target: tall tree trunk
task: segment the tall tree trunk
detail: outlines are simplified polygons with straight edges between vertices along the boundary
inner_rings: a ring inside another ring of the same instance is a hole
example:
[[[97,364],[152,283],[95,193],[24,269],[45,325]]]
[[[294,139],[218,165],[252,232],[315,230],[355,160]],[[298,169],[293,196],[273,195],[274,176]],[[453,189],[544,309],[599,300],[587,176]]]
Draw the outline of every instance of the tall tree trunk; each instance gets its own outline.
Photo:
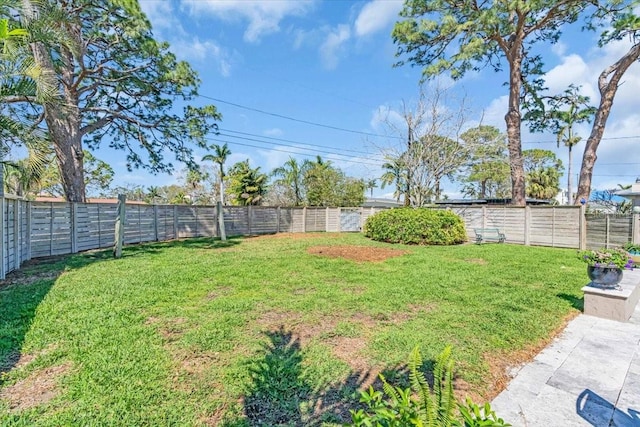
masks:
[[[505,116],[505,120],[507,129],[508,146],[512,187],[512,204],[518,206],[524,206],[526,203],[525,182],[521,140],[521,121],[520,102],[522,81],[521,78],[522,54],[522,48],[518,48],[509,58],[510,72],[510,85],[508,107],[508,112]]]
[[[631,47],[628,52],[612,65],[604,70],[599,77],[598,84],[601,97],[590,135],[585,146],[581,168],[578,188],[574,204],[580,204],[581,198],[588,202],[590,195],[593,171],[597,157],[596,152],[603,135],[605,128],[621,78],[629,67],[640,57],[640,42]]]
[[[40,68],[43,74],[51,76],[60,75],[54,87],[59,87],[57,98],[46,102],[44,106],[44,117],[54,148],[60,172],[61,181],[65,194],[66,200],[72,202],[85,202],[85,191],[81,126],[80,112],[78,107],[79,101],[77,90],[74,85],[74,61],[73,54],[63,46],[60,50],[59,67],[61,67],[61,74],[56,70],[49,51],[41,42],[31,44],[35,62]],[[35,12],[30,0],[23,0],[26,16],[31,19]]]
[[[573,203],[572,192],[572,145],[573,144],[569,143],[568,148],[568,178],[567,187],[568,195],[567,204],[570,205]]]

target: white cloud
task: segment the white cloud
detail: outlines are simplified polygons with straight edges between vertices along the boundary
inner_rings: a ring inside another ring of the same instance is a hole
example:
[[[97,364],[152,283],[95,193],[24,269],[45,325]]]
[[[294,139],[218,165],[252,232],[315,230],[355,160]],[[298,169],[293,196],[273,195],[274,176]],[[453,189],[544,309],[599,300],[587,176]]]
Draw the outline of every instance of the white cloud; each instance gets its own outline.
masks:
[[[275,137],[279,137],[283,135],[284,134],[282,130],[278,128],[271,128],[273,129],[268,129],[263,131],[263,134],[266,136]]]
[[[324,66],[328,69],[334,69],[337,65],[343,49],[342,48],[345,42],[348,41],[351,36],[351,31],[348,25],[341,24],[329,32],[324,42],[320,47],[320,53]]]
[[[194,37],[191,39],[181,38],[172,42],[171,49],[179,58],[190,61],[200,61],[211,60],[216,64],[219,72],[222,76],[226,77],[230,76],[232,67],[233,56],[215,42],[211,40],[200,41],[198,37]]]
[[[563,57],[565,54],[568,48],[566,44],[562,42],[558,41],[560,42],[557,42],[551,46],[551,51],[556,55],[559,57]]]
[[[167,30],[175,32],[176,31],[183,33],[184,31],[175,15],[171,1],[164,0],[162,1],[144,1],[140,2],[140,6],[143,11],[151,22],[153,30],[161,32]]]
[[[373,0],[365,5],[360,12],[354,23],[354,30],[357,37],[362,37],[384,29],[391,23],[398,19],[398,15],[402,8],[403,4],[403,0]]]
[[[592,83],[591,78],[592,70],[590,66],[586,63],[582,57],[576,54],[572,54],[563,57],[561,63],[545,74],[545,81],[550,93],[554,94],[563,92],[572,84],[582,86],[584,91],[593,92],[591,86]],[[588,96],[593,96],[593,93],[584,93]]]
[[[288,16],[303,16],[313,7],[315,0],[293,0],[263,1],[255,0],[231,1],[209,0],[183,0],[182,4],[188,8],[192,15],[207,13],[226,20],[244,20],[249,22],[244,34],[245,42],[258,42],[263,36],[280,31],[280,22]]]

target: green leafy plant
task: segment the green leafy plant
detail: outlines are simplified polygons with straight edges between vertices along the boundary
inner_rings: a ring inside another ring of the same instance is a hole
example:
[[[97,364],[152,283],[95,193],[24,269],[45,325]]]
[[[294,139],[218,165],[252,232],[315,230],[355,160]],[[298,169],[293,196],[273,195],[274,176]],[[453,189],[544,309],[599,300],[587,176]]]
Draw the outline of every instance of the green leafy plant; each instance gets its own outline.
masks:
[[[457,215],[451,211],[420,208],[400,208],[381,211],[369,217],[364,226],[364,234],[374,240],[394,243],[428,245],[450,245],[464,243],[467,239],[466,231],[463,220]]]
[[[583,261],[589,266],[598,267],[606,267],[629,268],[633,268],[633,262],[625,250],[619,248],[603,249],[596,250],[587,250],[578,252],[578,258]]]
[[[632,242],[626,242],[626,243],[622,245],[622,248],[629,253],[636,254],[640,254],[640,244],[636,244]]]
[[[447,346],[436,359],[433,373],[434,377],[433,389],[430,387],[424,373],[420,371],[423,361],[418,348],[413,349],[408,363],[411,387],[404,389],[390,385],[382,375],[380,375],[384,392],[376,391],[370,386],[368,390],[361,393],[361,402],[367,405],[367,409],[351,410],[353,427],[367,426],[392,427],[410,426],[433,427],[506,427],[511,425],[498,418],[487,402],[482,408],[467,398],[465,405],[456,401],[453,388],[453,374],[454,362],[451,357],[451,347]]]

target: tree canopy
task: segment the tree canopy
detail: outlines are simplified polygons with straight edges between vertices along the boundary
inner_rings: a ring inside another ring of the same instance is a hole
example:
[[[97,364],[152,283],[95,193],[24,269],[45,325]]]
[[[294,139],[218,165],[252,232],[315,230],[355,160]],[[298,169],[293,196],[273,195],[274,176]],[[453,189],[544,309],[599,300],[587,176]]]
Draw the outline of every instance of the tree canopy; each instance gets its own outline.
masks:
[[[77,0],[66,2],[24,0],[16,18],[12,13],[16,9],[0,8],[0,18],[13,21],[19,19],[32,34],[42,34],[44,28],[50,28],[49,37],[35,37],[29,40],[34,63],[46,74],[55,77],[55,98],[42,103],[32,95],[4,97],[9,113],[23,122],[45,131],[56,155],[66,196],[69,201],[83,201],[85,197],[83,173],[83,146],[92,150],[104,145],[125,151],[128,169],[143,167],[153,172],[172,171],[175,167],[165,155],[172,152],[176,160],[195,168],[192,152],[195,145],[206,149],[205,135],[217,130],[215,122],[221,117],[213,105],[191,105],[200,82],[197,75],[186,62],[180,61],[169,51],[169,44],[154,40],[149,22],[141,10],[137,0]],[[182,104],[182,113],[175,113]]]
[[[471,70],[479,70],[487,66],[491,67],[496,71],[502,71],[504,59],[508,66],[509,102],[505,118],[507,130],[508,146],[513,204],[525,205],[525,181],[522,154],[521,131],[521,99],[525,91],[537,87],[543,64],[540,57],[532,53],[532,47],[535,43],[544,42],[552,43],[558,40],[564,24],[574,22],[590,3],[579,0],[557,0],[489,2],[446,0],[406,0],[400,16],[404,19],[396,24],[392,34],[394,42],[398,45],[397,56],[401,58],[397,65],[408,64],[423,66],[423,77],[428,78],[447,72],[456,80]]]

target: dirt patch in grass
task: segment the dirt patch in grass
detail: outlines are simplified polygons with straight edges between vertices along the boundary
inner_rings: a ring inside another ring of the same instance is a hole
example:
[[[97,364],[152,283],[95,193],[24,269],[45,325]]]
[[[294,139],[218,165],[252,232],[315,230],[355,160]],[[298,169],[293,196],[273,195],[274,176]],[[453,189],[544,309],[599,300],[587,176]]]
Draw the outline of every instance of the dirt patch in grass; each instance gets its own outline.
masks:
[[[465,259],[464,261],[472,264],[481,265],[488,265],[488,263],[485,259],[479,258],[468,258],[470,259]]]
[[[53,271],[33,272],[17,270],[8,274],[4,280],[0,281],[0,290],[6,287],[17,285],[29,285],[41,281],[55,280],[60,276],[61,272],[59,271]]]
[[[310,254],[323,256],[331,258],[342,258],[358,262],[380,262],[390,258],[397,257],[404,255],[409,252],[403,250],[368,246],[361,246],[345,245],[343,246],[316,246],[308,248],[307,252]]]
[[[148,318],[145,323],[147,325],[154,325],[162,337],[168,342],[173,342],[178,340],[183,334],[187,321],[183,318],[164,319],[152,316]]]
[[[65,373],[69,371],[71,365],[69,363],[47,368],[35,372],[28,377],[0,391],[0,399],[7,401],[10,408],[15,411],[21,411],[38,406],[44,405],[57,396],[59,392],[57,384],[59,380]]]
[[[528,346],[521,350],[505,352],[506,351],[488,353],[483,356],[489,367],[490,371],[491,381],[486,381],[490,388],[485,392],[484,397],[487,400],[491,400],[507,387],[508,384],[517,372],[523,365],[532,361],[535,356],[552,342],[566,327],[570,321],[580,314],[577,310],[565,316],[559,326],[550,333],[548,337],[533,345]]]
[[[210,292],[206,295],[205,299],[209,301],[214,300],[222,296],[225,296],[229,294],[234,290],[231,286],[224,286],[215,289]]]

